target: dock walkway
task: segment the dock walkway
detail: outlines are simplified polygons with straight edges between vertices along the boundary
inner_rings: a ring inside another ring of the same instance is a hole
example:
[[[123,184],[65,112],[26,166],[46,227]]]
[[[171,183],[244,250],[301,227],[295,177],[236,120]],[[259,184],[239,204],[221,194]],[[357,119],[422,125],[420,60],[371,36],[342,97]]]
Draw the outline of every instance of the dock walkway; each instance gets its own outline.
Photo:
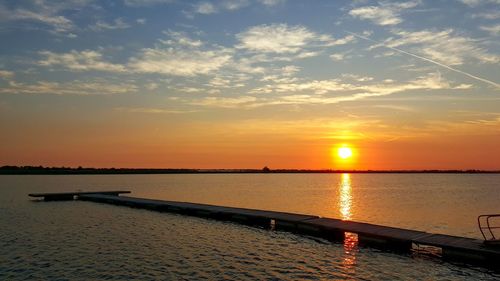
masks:
[[[70,193],[74,199],[103,203],[126,206],[163,212],[168,212],[227,221],[309,235],[323,238],[333,241],[343,241],[346,232],[357,234],[359,244],[406,253],[411,253],[415,248],[426,247],[435,248],[444,260],[462,262],[500,270],[500,247],[490,246],[485,245],[482,240],[419,231],[337,219],[309,215],[220,206],[183,202],[148,199],[123,196],[117,196],[121,193],[130,193],[123,191],[113,191],[109,192],[88,192]]]
[[[32,193],[28,194],[28,196],[36,198],[42,198],[46,201],[56,201],[71,200],[78,199],[79,196],[84,195],[86,195],[97,194],[119,196],[117,195],[131,193],[130,191],[97,191],[83,192],[78,191],[74,192],[70,192],[48,193]]]

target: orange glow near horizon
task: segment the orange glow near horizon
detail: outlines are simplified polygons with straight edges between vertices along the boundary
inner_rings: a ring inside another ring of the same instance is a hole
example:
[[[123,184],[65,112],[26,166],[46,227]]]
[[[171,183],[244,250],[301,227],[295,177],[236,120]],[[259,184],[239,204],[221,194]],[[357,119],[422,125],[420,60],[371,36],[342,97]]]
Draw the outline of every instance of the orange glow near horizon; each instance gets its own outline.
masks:
[[[85,124],[69,125],[57,123],[50,127],[36,126],[21,120],[8,120],[2,123],[23,128],[23,132],[2,135],[2,147],[0,147],[0,165],[67,167],[126,168],[144,168],[257,169],[267,166],[273,169],[325,169],[348,170],[398,170],[443,169],[467,169],[500,170],[500,135],[491,137],[479,137],[475,135],[459,136],[437,134],[421,137],[396,138],[389,141],[380,140],[366,132],[371,139],[358,139],[334,141],[314,136],[321,136],[321,132],[297,131],[288,128],[274,135],[260,123],[252,126],[246,123],[241,124],[241,128],[257,128],[255,132],[245,132],[231,126],[203,124],[203,126],[182,124],[171,133],[160,130],[161,124],[138,118],[132,122],[115,123],[106,121],[102,127],[90,128]],[[352,156],[345,159],[338,156],[338,149],[344,145],[352,150]],[[263,135],[270,135],[263,144]],[[225,131],[236,133],[225,135]],[[40,119],[47,123],[52,120]]]

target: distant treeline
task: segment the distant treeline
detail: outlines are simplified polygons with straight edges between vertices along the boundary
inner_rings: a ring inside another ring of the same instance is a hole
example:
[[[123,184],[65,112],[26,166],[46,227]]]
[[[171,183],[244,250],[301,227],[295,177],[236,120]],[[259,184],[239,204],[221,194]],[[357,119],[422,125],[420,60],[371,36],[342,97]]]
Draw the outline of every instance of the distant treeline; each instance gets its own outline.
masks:
[[[145,168],[90,168],[80,167],[76,168],[70,167],[54,167],[32,166],[2,166],[0,169],[0,174],[9,175],[60,175],[83,174],[198,174],[221,173],[500,173],[500,171],[495,171],[477,170],[473,169],[469,170],[345,170],[323,169],[318,170],[296,169],[270,169],[267,166],[261,169],[167,169]]]

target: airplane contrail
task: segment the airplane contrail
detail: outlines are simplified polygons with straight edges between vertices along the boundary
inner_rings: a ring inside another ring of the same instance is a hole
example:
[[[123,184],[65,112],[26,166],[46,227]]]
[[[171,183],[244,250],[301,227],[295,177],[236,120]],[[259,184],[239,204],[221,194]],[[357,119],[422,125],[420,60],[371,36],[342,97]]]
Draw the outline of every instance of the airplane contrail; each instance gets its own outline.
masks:
[[[467,76],[474,79],[487,83],[494,86],[499,89],[500,89],[500,84],[471,74],[441,63],[430,59],[425,57],[420,56],[403,50],[401,49],[389,46],[382,42],[377,41],[367,37],[345,30],[345,32],[350,34],[356,37],[369,41],[379,44],[385,47],[398,52],[429,62],[442,67],[453,71]]]

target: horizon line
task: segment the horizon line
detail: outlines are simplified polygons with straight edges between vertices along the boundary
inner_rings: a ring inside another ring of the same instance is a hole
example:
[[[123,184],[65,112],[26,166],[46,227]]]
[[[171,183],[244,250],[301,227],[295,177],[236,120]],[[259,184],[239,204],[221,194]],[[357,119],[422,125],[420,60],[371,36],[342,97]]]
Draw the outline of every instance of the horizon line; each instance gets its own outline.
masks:
[[[111,174],[115,173],[130,174],[150,174],[189,173],[193,174],[198,173],[500,173],[500,170],[476,169],[338,169],[332,168],[312,169],[290,168],[279,168],[271,169],[266,166],[262,168],[145,168],[107,167],[103,168],[95,167],[64,167],[66,166],[56,167],[33,166],[29,165],[24,166],[8,165],[0,166],[0,174],[28,174],[31,172],[38,174],[44,174],[43,172],[50,174],[90,174],[94,173],[101,174]]]

